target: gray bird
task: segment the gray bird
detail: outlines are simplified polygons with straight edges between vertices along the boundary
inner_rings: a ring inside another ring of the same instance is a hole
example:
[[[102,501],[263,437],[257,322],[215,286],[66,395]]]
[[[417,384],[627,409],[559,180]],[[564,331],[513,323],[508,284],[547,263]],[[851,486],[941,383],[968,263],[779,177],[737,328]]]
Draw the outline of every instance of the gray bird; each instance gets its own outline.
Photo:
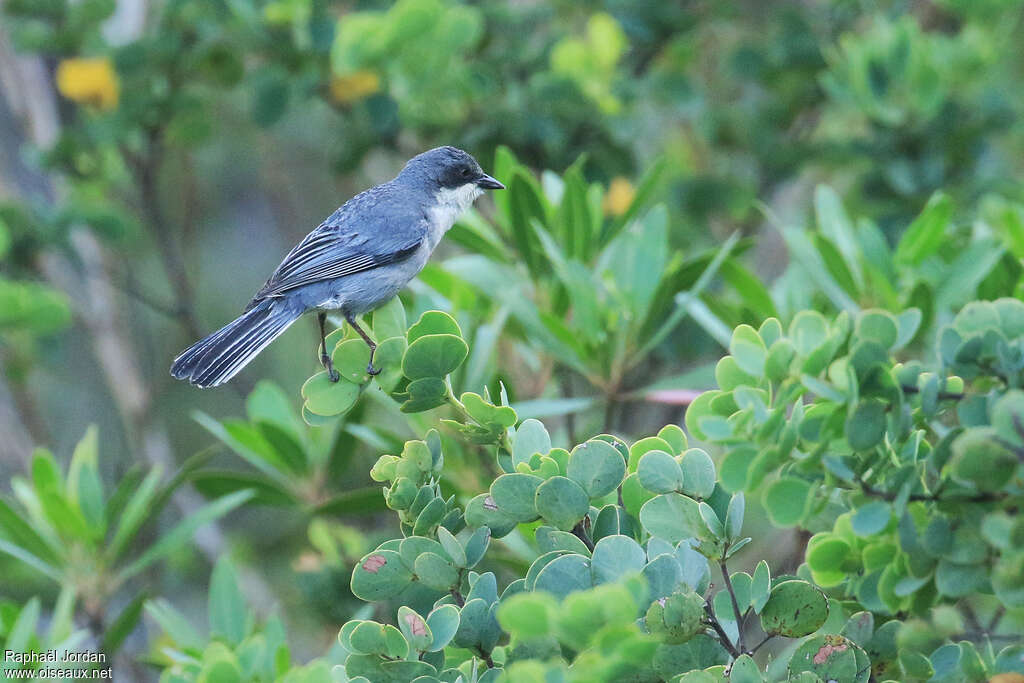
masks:
[[[505,189],[500,182],[483,172],[477,161],[467,152],[445,145],[412,158],[395,179],[358,194],[343,205],[292,249],[237,319],[189,347],[174,360],[170,374],[200,387],[215,387],[228,381],[305,312],[317,310],[321,337],[321,361],[335,382],[339,377],[324,343],[326,312],[337,309],[371,349],[368,373],[380,373],[373,366],[374,342],[357,323],[354,317],[373,310],[394,297],[424,266],[444,234],[485,189]]]

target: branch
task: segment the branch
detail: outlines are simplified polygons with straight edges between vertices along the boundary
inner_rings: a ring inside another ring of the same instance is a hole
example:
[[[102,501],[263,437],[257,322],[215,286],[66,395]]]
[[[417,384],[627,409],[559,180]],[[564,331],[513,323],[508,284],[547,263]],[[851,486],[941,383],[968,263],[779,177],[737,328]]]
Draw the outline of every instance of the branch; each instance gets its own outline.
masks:
[[[965,398],[966,394],[962,392],[948,392],[940,391],[937,395],[940,400],[952,400],[957,401]],[[921,390],[917,387],[909,385],[901,385],[901,390],[906,394],[919,394]]]
[[[738,636],[737,643],[738,650],[744,651],[743,634],[743,618],[740,612],[738,602],[724,558],[719,565],[724,581],[727,590],[730,596],[737,627]]]
[[[739,657],[742,653],[737,649],[728,636],[714,614],[710,599],[711,598],[705,597],[704,609],[708,623],[717,634],[722,645],[730,654],[734,659]]]

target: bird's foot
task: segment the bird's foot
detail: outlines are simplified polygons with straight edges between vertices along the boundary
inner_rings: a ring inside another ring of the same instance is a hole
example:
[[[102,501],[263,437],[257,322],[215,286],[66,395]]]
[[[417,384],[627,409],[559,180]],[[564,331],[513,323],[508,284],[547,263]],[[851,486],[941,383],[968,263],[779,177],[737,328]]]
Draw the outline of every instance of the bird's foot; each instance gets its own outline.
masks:
[[[330,356],[324,353],[322,354],[320,359],[323,366],[327,371],[329,375],[329,380],[333,383],[340,381],[340,375],[333,365],[333,362]]]
[[[383,370],[379,368],[375,368],[371,362],[367,367],[367,373],[371,376],[375,376],[379,375]]]

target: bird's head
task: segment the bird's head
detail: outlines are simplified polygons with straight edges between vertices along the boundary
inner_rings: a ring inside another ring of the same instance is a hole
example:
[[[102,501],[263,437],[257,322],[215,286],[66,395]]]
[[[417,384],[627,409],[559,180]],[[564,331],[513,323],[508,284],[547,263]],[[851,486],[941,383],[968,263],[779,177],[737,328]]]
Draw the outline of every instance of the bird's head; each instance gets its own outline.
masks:
[[[461,191],[468,194],[474,191],[477,196],[481,190],[492,189],[504,189],[504,185],[483,171],[479,163],[469,154],[459,149],[449,146],[442,146],[418,155],[410,160],[399,175],[397,179],[405,179],[427,184],[433,190]]]

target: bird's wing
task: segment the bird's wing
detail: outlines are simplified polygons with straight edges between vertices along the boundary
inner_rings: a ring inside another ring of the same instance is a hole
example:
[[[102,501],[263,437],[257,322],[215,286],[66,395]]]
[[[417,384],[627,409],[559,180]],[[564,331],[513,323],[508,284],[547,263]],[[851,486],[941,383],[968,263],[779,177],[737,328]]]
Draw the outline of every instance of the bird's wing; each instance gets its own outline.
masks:
[[[270,278],[253,298],[253,303],[265,298],[277,296],[299,287],[369,270],[408,258],[419,248],[426,236],[427,222],[425,217],[414,212],[400,209],[381,210],[381,202],[360,195],[341,208],[291,250]]]

